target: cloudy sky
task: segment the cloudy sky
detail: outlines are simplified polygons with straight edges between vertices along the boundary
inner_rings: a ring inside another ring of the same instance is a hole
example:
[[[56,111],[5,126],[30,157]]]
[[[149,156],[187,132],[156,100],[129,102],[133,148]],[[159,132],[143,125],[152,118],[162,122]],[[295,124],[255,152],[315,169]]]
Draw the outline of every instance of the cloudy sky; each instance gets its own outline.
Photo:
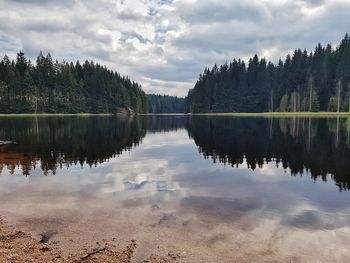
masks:
[[[141,83],[145,92],[185,96],[205,67],[223,63],[237,57],[246,59],[256,53],[274,61],[297,47],[312,50],[318,42],[337,45],[346,32],[350,32],[350,0],[230,0],[224,1],[208,0],[36,0],[0,0],[0,55],[9,54],[12,58],[18,50],[23,50],[28,57],[35,58],[40,51],[51,52],[54,58],[69,61],[93,59]]]

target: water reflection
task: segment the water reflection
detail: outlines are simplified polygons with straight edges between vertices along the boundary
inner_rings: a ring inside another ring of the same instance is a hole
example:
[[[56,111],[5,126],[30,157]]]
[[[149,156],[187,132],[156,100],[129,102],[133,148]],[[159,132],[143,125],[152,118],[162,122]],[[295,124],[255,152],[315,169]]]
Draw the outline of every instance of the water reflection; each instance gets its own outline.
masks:
[[[264,164],[273,162],[285,169],[289,168],[293,176],[308,174],[314,179],[320,178],[325,181],[330,175],[338,186],[340,190],[349,189],[350,184],[350,172],[348,168],[350,161],[350,152],[349,119],[325,118],[273,118],[269,119],[215,118],[207,118],[190,118],[187,127],[189,133],[205,158],[211,158],[215,162],[219,162],[237,167],[245,163],[253,170],[257,167],[263,168]]]
[[[73,164],[81,164],[96,165],[120,154],[123,150],[127,150],[139,144],[146,133],[142,128],[142,122],[124,118],[96,117],[44,117],[34,118],[4,118],[0,119],[0,138],[9,141],[15,142],[15,144],[9,144],[0,146],[0,155],[1,169],[4,165],[9,169],[11,173],[14,173],[17,166],[21,167],[24,175],[29,175],[31,170],[36,168],[39,165],[45,175],[50,171],[55,174],[58,167],[66,166],[68,167]]]
[[[0,118],[0,141],[15,141],[15,145],[7,143],[0,145],[0,173],[5,167],[13,175],[19,168],[24,175],[29,175],[33,169],[40,167],[44,174],[56,173],[58,168],[80,165],[96,166],[118,156],[123,152],[138,146],[148,134],[171,131],[176,131],[186,128],[190,137],[198,147],[201,154],[207,159],[237,167],[246,164],[251,169],[261,168],[270,162],[289,170],[293,176],[308,174],[315,180],[319,178],[325,181],[331,178],[335,181],[340,190],[350,189],[350,174],[348,167],[350,160],[350,118],[245,118],[211,117],[160,116],[125,118],[108,116],[104,117],[62,117]],[[128,188],[135,189],[141,188],[145,182],[130,182]],[[158,188],[163,189],[162,182],[158,182]],[[152,155],[152,149],[148,154]]]
[[[4,166],[8,168],[12,175],[19,166],[23,171],[23,175],[29,175],[31,170],[39,166],[46,176],[51,171],[54,175],[58,167],[68,167],[75,164],[95,166],[121,154],[123,151],[127,151],[138,145],[146,135],[146,130],[154,132],[159,131],[168,131],[176,129],[180,127],[178,118],[163,118],[156,120],[153,118],[131,118],[110,116],[100,117],[34,117],[0,118],[0,140],[7,143],[0,144],[0,174]]]

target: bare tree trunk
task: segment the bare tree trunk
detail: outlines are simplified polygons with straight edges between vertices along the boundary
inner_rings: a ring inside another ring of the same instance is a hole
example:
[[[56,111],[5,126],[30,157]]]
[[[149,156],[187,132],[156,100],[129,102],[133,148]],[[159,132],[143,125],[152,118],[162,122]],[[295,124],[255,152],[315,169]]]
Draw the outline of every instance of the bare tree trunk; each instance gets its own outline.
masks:
[[[350,131],[349,127],[350,121],[350,119],[349,116],[346,122],[346,127],[348,134],[348,147],[350,144]]]
[[[338,84],[338,94],[337,105],[338,103],[337,107],[337,111],[339,114],[340,110],[340,96],[341,86],[341,82],[339,79]]]
[[[308,128],[308,146],[307,148],[309,153],[311,149],[311,117],[309,117]]]
[[[300,86],[298,86],[297,100],[297,104],[298,112],[302,111],[301,110],[301,106],[300,99],[301,96],[300,95]]]
[[[274,107],[273,94],[273,90],[272,88],[270,93],[271,103],[271,112],[274,112]]]
[[[38,87],[35,86],[35,115],[37,113],[38,103]]]
[[[350,84],[349,82],[348,87],[349,101],[349,107],[348,111],[350,112]]]
[[[294,91],[291,95],[291,100],[292,110],[293,112],[297,112],[297,91]]]
[[[309,112],[313,111],[312,110],[312,100],[313,84],[313,77],[311,74],[310,79],[310,91],[309,106]]]

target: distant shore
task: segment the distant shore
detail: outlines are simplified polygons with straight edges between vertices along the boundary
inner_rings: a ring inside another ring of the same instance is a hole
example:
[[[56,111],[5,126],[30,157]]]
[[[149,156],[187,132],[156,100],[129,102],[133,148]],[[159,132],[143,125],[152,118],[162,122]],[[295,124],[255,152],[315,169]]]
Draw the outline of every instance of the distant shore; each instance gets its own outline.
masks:
[[[12,113],[10,114],[0,114],[0,117],[48,117],[52,116],[53,117],[58,116],[56,117],[65,116],[77,116],[81,117],[98,116],[127,116],[127,114],[121,113],[76,113],[21,113],[15,114],[17,113]]]
[[[221,116],[242,117],[350,117],[350,112],[298,112],[264,112],[260,113],[193,113],[189,115],[200,116]]]
[[[250,113],[246,113],[230,112],[228,113],[147,113],[133,114],[129,115],[124,113],[20,113],[0,114],[0,117],[32,117],[69,116],[79,116],[83,117],[96,116],[133,116],[137,115],[146,116],[199,116],[216,116],[239,117],[350,117],[350,112],[288,112],[272,112]]]

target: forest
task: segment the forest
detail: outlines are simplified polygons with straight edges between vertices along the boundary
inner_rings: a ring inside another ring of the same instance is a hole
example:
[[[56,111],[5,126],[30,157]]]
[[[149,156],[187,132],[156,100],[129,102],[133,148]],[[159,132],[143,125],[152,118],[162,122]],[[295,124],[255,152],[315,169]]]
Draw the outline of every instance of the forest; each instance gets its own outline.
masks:
[[[153,94],[149,94],[148,96],[147,94],[148,108],[148,112],[151,113],[184,113],[186,109],[185,104],[185,99],[174,96],[160,95]]]
[[[54,61],[49,53],[45,57],[41,52],[37,58],[35,65],[25,56],[23,52],[19,52],[15,61],[11,61],[6,54],[0,63],[0,113],[115,113],[127,109],[131,109],[137,113],[147,113],[147,100],[146,95],[140,85],[121,75],[91,61],[87,61],[81,65],[78,60],[75,64],[71,63]]]
[[[350,38],[347,33],[340,44],[334,48],[329,44],[324,47],[319,43],[311,54],[307,50],[296,49],[292,55],[287,55],[284,60],[280,59],[277,64],[268,61],[264,58],[260,58],[256,55],[246,63],[240,59],[235,59],[230,63],[226,63],[220,66],[215,65],[212,69],[206,68],[193,88],[189,91],[187,99],[187,111],[194,113],[227,112],[315,112],[319,111],[342,112],[350,112]]]
[[[0,63],[0,113],[6,114],[9,113],[116,113],[120,112],[151,113],[183,113],[185,110],[185,99],[171,96],[150,94],[146,95],[139,84],[92,61],[86,61],[82,64],[78,61],[75,63],[62,62],[54,61],[49,53],[45,57],[41,51],[34,65],[30,59],[26,58],[23,52],[19,52],[15,61],[11,61],[6,54]]]

